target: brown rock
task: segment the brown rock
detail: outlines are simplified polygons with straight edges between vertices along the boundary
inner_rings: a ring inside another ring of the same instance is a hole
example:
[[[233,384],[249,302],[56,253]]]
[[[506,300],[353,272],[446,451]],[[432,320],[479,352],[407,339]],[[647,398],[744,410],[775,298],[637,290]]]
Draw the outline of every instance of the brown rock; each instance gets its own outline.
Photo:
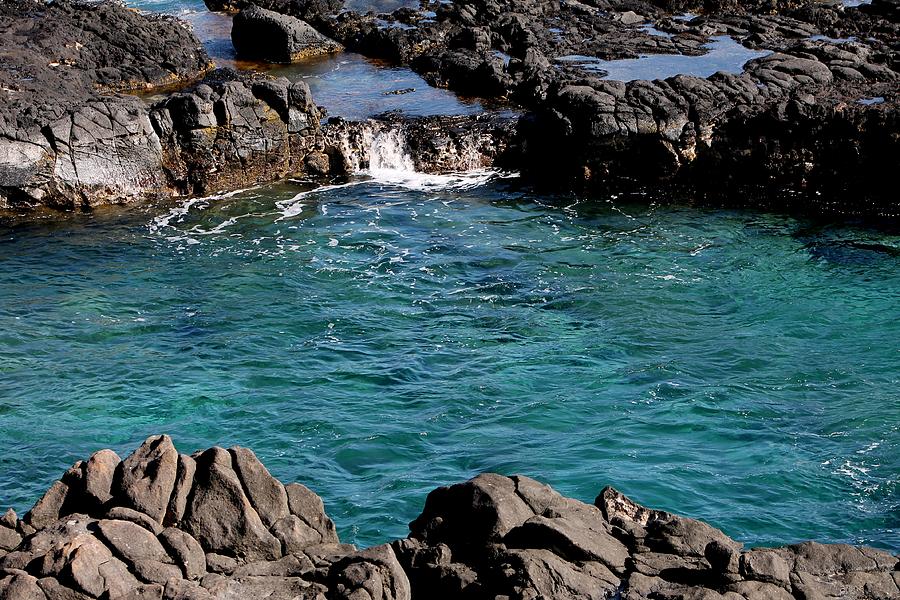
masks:
[[[289,506],[290,514],[297,516],[321,535],[321,543],[339,543],[338,537],[334,523],[327,515],[321,498],[304,485],[296,483],[285,486]]]
[[[277,521],[289,515],[288,499],[283,485],[271,475],[251,450],[239,447],[233,447],[229,450],[233,458],[234,469],[243,484],[248,498],[266,527],[270,527]]]
[[[206,573],[206,557],[202,548],[198,541],[184,531],[174,528],[167,528],[158,537],[170,554],[181,567],[186,579],[198,579]]]
[[[87,462],[85,467],[84,488],[87,499],[99,505],[106,504],[112,497],[111,489],[116,469],[121,460],[117,454],[111,450],[105,449],[94,453]]]
[[[214,553],[207,553],[205,557],[207,568],[210,572],[226,575],[232,574],[238,566],[238,562],[234,558]]]
[[[120,463],[113,487],[117,502],[126,507],[140,511],[161,523],[173,492],[177,471],[178,454],[168,435],[150,436],[133,454]]]
[[[138,560],[132,565],[132,569],[135,575],[141,580],[148,583],[165,584],[171,579],[180,579],[183,575],[180,567],[176,565],[153,560]]]
[[[109,509],[106,514],[106,518],[113,520],[127,521],[138,525],[157,535],[163,530],[163,527],[156,521],[144,513],[132,509],[116,506]]]
[[[196,466],[195,460],[189,456],[181,454],[178,458],[177,476],[173,492],[166,512],[165,525],[174,525],[180,522],[184,515],[188,497],[192,488]]]
[[[38,580],[38,584],[49,600],[90,600],[90,596],[84,594],[61,584],[54,578],[46,577]]]
[[[0,551],[11,551],[18,547],[22,540],[22,536],[15,530],[4,526],[0,526]]]
[[[230,467],[230,455],[222,448],[213,448],[198,456],[194,488],[182,525],[207,551],[230,554],[248,560],[273,560],[281,557],[281,544],[265,527],[256,511],[244,494],[240,479]]]
[[[164,588],[161,584],[148,584],[146,585],[141,585],[122,596],[115,598],[115,600],[161,600],[163,596]]]
[[[36,578],[26,574],[18,574],[0,578],[0,600],[47,600],[46,596],[38,585]]]
[[[168,581],[165,587],[163,596],[165,600],[212,600],[212,597],[208,591],[195,582],[182,579]]]
[[[128,521],[112,520],[102,520],[97,523],[97,529],[100,536],[107,544],[111,548],[128,563],[133,565],[139,561],[154,561],[172,564],[171,560],[160,542],[153,533],[137,524]]]
[[[0,527],[5,527],[13,529],[17,527],[18,518],[16,512],[12,508],[8,508],[2,517],[0,517]]]
[[[69,493],[69,486],[64,483],[60,480],[55,482],[47,491],[24,516],[25,522],[37,529],[41,529],[58,520]]]

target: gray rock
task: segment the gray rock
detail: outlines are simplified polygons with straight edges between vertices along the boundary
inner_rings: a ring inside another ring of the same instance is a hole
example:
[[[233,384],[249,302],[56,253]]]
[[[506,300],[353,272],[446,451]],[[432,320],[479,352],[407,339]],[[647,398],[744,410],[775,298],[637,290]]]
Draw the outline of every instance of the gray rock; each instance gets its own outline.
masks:
[[[322,535],[308,525],[298,517],[294,515],[289,516],[279,520],[272,526],[271,531],[274,536],[281,542],[283,553],[288,554],[295,554],[303,552],[305,548],[322,543]]]
[[[452,548],[457,544],[481,544],[502,539],[510,531],[532,517],[534,513],[525,501],[517,495],[515,482],[509,478],[494,474],[482,474],[467,482],[434,490],[427,497],[423,513],[410,524],[411,536],[431,544],[446,543]]]
[[[117,471],[114,486],[116,501],[120,505],[140,511],[161,523],[173,492],[177,471],[178,454],[168,435],[150,437],[131,455],[121,462]]]
[[[307,23],[297,18],[267,10],[254,5],[239,12],[234,18],[231,35],[233,43],[238,55],[244,58],[265,60],[284,63],[293,62],[320,55],[338,52],[344,49],[341,45],[320,33]]]
[[[105,513],[105,518],[113,520],[127,521],[138,525],[157,535],[163,530],[163,527],[156,521],[144,513],[132,509],[119,506],[113,506]]]

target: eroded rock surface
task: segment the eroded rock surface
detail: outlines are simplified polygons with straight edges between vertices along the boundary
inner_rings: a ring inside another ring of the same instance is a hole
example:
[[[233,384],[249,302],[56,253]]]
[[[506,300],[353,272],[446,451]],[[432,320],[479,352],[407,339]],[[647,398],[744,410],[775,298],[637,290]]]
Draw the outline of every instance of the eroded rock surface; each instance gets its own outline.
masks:
[[[896,0],[875,0],[869,5],[846,9],[841,3],[801,2],[727,2],[604,0],[544,2],[536,0],[460,0],[418,10],[402,9],[383,15],[344,13],[317,24],[352,50],[407,64],[433,84],[471,95],[506,98],[533,110],[520,123],[525,154],[520,163],[533,180],[555,187],[570,185],[595,191],[649,186],[676,192],[683,188],[687,198],[712,197],[718,201],[758,203],[864,214],[900,215],[900,205],[889,175],[900,166],[897,51],[900,27]],[[762,56],[711,76],[674,75],[652,80],[616,81],[606,78],[602,61],[664,55],[703,57],[709,44],[725,36]]]
[[[343,50],[341,45],[321,34],[303,20],[252,5],[234,16],[231,37],[238,56],[251,59],[257,59],[280,63],[288,63]]]
[[[168,436],[153,436],[123,461],[108,449],[74,465],[21,520],[11,509],[0,518],[0,600],[80,600],[91,599],[219,600],[267,598],[273,600],[549,599],[560,600],[615,599],[630,600],[690,599],[767,600],[805,600],[823,598],[884,600],[900,598],[898,557],[872,548],[810,542],[778,548],[747,549],[707,523],[641,506],[612,488],[605,488],[592,505],[563,497],[547,485],[526,477],[484,474],[466,482],[435,490],[427,497],[422,514],[411,523],[409,538],[363,550],[341,543],[320,498],[300,483],[282,485],[247,448],[213,448],[188,456],[178,453]],[[170,510],[184,500],[184,510]]]
[[[185,24],[174,18],[147,15],[111,2],[44,2],[19,0],[0,5],[0,156],[0,211],[15,212],[41,207],[75,210],[103,204],[163,199],[174,195],[228,190],[274,180],[289,173],[301,172],[306,155],[323,149],[318,133],[320,116],[305,85],[271,77],[220,70],[208,75],[211,64],[199,41]],[[125,90],[166,89],[174,84],[191,85],[160,100],[116,93]],[[157,520],[169,507],[154,506],[150,511]],[[93,500],[104,503],[103,492]]]

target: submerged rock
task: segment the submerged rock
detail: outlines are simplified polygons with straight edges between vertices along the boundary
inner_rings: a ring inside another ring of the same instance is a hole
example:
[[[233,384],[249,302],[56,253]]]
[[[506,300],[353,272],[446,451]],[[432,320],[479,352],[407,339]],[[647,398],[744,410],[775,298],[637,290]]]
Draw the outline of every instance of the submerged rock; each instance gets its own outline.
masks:
[[[700,521],[641,506],[612,488],[604,488],[593,505],[563,497],[547,485],[526,477],[483,474],[462,483],[434,490],[427,498],[422,514],[410,524],[409,538],[362,550],[341,543],[319,497],[301,484],[282,485],[247,448],[213,448],[187,457],[177,454],[168,436],[153,436],[121,463],[107,450],[71,468],[60,480],[67,486],[62,503],[45,496],[29,513],[32,529],[9,510],[0,520],[0,600],[167,599],[384,599],[592,599],[655,600],[666,598],[784,599],[835,598],[866,600],[899,598],[900,563],[897,556],[870,548],[809,542],[785,547],[746,549],[720,531]],[[93,472],[99,464],[118,465],[114,492],[104,504],[97,503],[96,475],[79,478],[76,473]],[[176,495],[188,498],[182,518],[166,513],[171,525],[163,529],[158,522],[159,506],[171,506]],[[170,478],[173,452],[179,464],[194,464],[191,477]]]
[[[235,50],[240,58],[255,59],[278,63],[290,63],[308,58],[341,51],[344,47],[318,32],[306,22],[294,17],[263,9],[255,5],[243,10],[234,17],[231,35]]]

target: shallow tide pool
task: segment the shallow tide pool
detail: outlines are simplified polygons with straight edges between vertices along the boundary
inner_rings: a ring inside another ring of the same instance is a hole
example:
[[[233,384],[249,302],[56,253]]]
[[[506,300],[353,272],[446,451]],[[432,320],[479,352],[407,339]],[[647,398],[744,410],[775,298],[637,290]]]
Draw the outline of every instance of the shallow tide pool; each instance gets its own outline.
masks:
[[[126,454],[150,433],[169,432],[185,453],[215,444],[249,446],[284,481],[302,481],[321,494],[345,541],[368,545],[407,534],[406,524],[420,512],[428,490],[486,471],[529,474],[587,502],[609,483],[643,503],[705,519],[751,545],[785,543],[807,538],[864,543],[900,551],[900,346],[900,237],[889,232],[819,224],[777,215],[539,196],[504,178],[465,190],[472,178],[366,182],[309,193],[307,184],[292,183],[164,208],[102,213],[64,223],[5,227],[0,234],[0,502],[24,512],[69,464],[104,446]]]

